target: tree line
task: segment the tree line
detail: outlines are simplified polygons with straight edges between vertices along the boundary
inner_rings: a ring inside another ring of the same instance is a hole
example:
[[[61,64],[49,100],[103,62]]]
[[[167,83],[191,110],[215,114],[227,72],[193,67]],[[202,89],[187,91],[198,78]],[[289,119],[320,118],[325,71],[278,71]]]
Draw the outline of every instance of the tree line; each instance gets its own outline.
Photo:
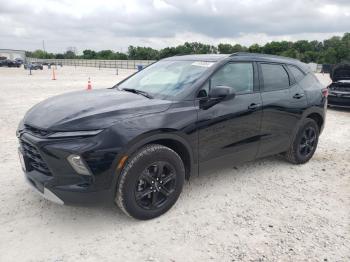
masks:
[[[27,57],[53,59],[92,59],[115,60],[156,60],[176,55],[197,54],[229,54],[237,52],[244,52],[261,53],[284,56],[298,59],[306,63],[312,62],[322,64],[334,64],[344,62],[350,62],[350,33],[346,33],[341,37],[335,36],[323,41],[315,41],[300,40],[295,42],[287,41],[272,41],[264,45],[254,44],[248,47],[237,44],[221,43],[217,46],[195,42],[186,42],[182,45],[174,47],[166,47],[159,50],[149,47],[133,46],[129,46],[127,53],[117,52],[110,50],[95,51],[91,50],[84,50],[82,55],[76,55],[74,51],[69,50],[64,53],[55,54],[46,52],[42,50],[37,50],[33,52],[27,52]]]

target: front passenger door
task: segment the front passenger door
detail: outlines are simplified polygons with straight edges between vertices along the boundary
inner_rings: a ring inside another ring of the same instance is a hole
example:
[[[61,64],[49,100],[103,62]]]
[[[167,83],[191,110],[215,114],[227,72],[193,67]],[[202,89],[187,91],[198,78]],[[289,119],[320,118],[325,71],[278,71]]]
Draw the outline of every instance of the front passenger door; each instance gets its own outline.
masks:
[[[210,93],[210,88],[216,86],[229,86],[235,89],[236,96],[232,99],[225,100],[207,109],[200,108],[198,112],[198,121],[197,125],[199,138],[198,139],[198,157],[201,169],[213,164],[227,162],[233,164],[254,159],[257,153],[260,136],[260,127],[262,115],[261,107],[262,103],[261,97],[259,91],[259,85],[257,75],[257,68],[255,64],[251,62],[233,62],[225,65],[218,70],[200,92],[200,94]]]

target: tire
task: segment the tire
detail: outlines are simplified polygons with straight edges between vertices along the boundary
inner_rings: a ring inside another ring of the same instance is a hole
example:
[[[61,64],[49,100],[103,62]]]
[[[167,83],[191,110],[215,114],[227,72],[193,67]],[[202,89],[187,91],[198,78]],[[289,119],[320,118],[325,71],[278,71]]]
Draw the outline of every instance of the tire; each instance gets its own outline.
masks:
[[[120,175],[116,193],[115,202],[125,214],[134,218],[142,220],[152,219],[161,215],[168,211],[176,202],[182,190],[185,178],[185,170],[183,162],[181,158],[176,152],[169,148],[158,144],[150,144],[140,149],[129,158]]]
[[[307,162],[311,159],[315,152],[317,147],[319,136],[319,128],[316,122],[312,119],[306,117],[301,125],[289,149],[285,154],[285,158],[290,162],[294,164],[303,164]]]

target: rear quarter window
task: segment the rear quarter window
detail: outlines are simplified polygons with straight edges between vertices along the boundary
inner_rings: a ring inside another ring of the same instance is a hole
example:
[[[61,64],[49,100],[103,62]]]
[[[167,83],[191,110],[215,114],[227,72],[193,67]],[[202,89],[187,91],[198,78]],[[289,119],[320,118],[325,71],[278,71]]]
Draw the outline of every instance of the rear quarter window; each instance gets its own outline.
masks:
[[[264,87],[264,91],[272,91],[284,89],[289,88],[290,83],[288,74],[284,67],[280,64],[268,64],[262,63],[261,66]]]
[[[305,76],[305,74],[298,68],[294,66],[288,65],[288,68],[294,77],[296,81],[297,82],[301,81]]]

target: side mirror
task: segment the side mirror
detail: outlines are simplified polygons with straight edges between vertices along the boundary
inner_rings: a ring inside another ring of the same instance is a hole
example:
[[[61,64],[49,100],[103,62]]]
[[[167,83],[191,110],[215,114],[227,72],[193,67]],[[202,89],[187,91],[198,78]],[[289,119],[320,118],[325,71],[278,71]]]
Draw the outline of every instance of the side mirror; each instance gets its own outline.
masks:
[[[224,100],[233,99],[235,96],[235,92],[234,88],[227,86],[214,86],[216,87],[212,87],[207,98],[203,99],[200,100],[200,108],[204,109],[205,110],[219,103]]]
[[[234,98],[235,96],[234,88],[227,86],[214,86],[216,87],[212,87],[209,94],[210,99],[216,99],[221,100],[230,98]]]

